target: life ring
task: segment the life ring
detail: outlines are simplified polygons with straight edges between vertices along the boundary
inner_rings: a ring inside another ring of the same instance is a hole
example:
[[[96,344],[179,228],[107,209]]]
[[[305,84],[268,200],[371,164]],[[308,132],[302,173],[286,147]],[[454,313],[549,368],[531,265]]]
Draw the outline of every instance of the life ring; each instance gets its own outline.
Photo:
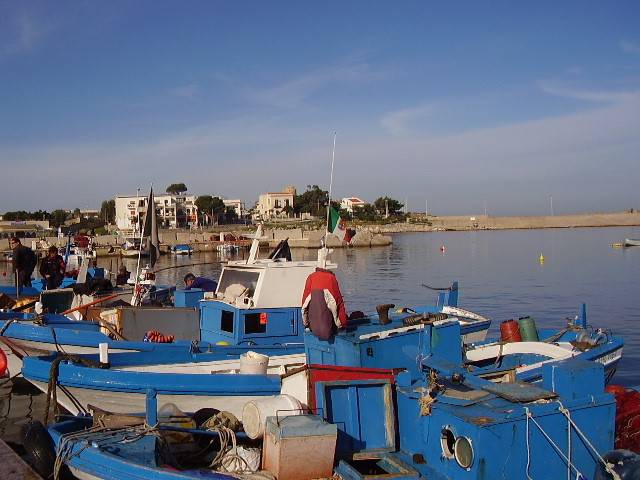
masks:
[[[28,462],[42,478],[49,478],[53,475],[54,465],[56,457],[53,442],[47,430],[40,421],[33,421],[26,424],[22,429],[23,445],[27,453]]]

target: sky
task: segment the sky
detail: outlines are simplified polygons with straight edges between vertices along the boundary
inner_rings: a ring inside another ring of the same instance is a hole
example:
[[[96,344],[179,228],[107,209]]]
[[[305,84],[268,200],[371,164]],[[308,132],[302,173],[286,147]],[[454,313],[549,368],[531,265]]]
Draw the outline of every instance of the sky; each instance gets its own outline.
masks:
[[[184,182],[192,193],[243,199],[250,208],[261,193],[293,185],[303,192],[309,184],[329,190],[333,137],[337,135],[332,197],[357,196],[369,202],[385,194],[407,204],[409,210],[439,214],[547,215],[553,206],[554,214],[640,209],[640,3],[636,1],[437,2],[431,1],[186,1],[140,0],[0,1],[0,212],[21,209],[98,208],[103,200],[150,189],[161,192],[171,183]]]

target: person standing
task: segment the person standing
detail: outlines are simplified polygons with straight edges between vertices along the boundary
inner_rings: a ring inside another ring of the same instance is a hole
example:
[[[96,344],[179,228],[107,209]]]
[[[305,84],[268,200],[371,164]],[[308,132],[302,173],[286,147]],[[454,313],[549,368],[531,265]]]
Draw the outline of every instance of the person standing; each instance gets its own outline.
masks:
[[[41,262],[39,271],[43,279],[46,279],[46,286],[47,290],[57,289],[62,283],[66,269],[65,262],[55,246],[51,246],[48,250],[48,254]]]
[[[37,264],[37,257],[31,248],[22,245],[20,239],[16,237],[11,237],[10,242],[10,246],[13,252],[13,256],[12,263],[14,276],[17,276],[17,287],[31,287],[31,276]]]

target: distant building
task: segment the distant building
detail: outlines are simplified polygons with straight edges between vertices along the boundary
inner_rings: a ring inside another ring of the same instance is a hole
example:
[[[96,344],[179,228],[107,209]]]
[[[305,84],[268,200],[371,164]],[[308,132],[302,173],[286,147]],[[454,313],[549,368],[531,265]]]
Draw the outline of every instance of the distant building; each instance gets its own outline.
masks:
[[[99,210],[87,209],[82,210],[81,208],[80,213],[81,217],[88,219],[91,218],[97,218],[101,215]]]
[[[42,235],[46,232],[50,230],[50,225],[48,220],[41,221],[37,220],[17,221],[0,221],[0,238],[7,238],[11,236],[26,237],[33,237],[38,235]]]
[[[346,197],[341,200],[340,208],[347,211],[351,214],[353,214],[355,208],[359,208],[364,207],[368,203],[357,197]]]
[[[224,202],[225,207],[233,207],[236,214],[238,218],[242,218],[246,212],[245,203],[238,199],[223,199],[223,204]]]
[[[197,226],[197,214],[198,210],[195,201],[196,197],[192,195],[177,195],[168,194],[155,196],[154,199],[158,221],[158,226],[166,228],[186,228]],[[124,196],[116,196],[115,200],[116,214],[116,224],[119,230],[138,230],[137,223],[141,228],[147,209],[148,197]]]
[[[257,209],[259,216],[263,219],[287,216],[286,209],[287,211],[289,206],[292,210],[294,206],[294,198],[296,194],[296,189],[292,186],[288,186],[281,192],[272,192],[261,194],[257,204]]]

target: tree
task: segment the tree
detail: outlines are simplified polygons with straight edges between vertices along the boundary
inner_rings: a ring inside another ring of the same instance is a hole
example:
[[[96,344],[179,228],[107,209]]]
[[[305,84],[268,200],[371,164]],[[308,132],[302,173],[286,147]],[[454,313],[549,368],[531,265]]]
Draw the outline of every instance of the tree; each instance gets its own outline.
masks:
[[[203,221],[202,223],[204,224],[204,215],[215,217],[217,222],[219,215],[224,214],[226,210],[223,200],[218,197],[214,197],[210,195],[204,195],[196,198],[195,203],[202,217]]]
[[[81,216],[81,210],[79,208],[75,208],[73,212],[73,218],[80,218]]]
[[[100,216],[105,222],[110,223],[115,223],[115,217],[116,213],[115,208],[115,200],[113,199],[103,201],[101,205]]]
[[[375,200],[374,204],[375,208],[380,215],[385,215],[388,210],[389,215],[399,215],[402,213],[401,211],[404,205],[396,200],[393,199],[387,196],[381,197]]]
[[[286,204],[282,209],[282,212],[286,214],[287,217],[291,217],[291,216],[294,212],[294,208],[290,205]]]
[[[314,216],[321,217],[325,215],[326,211],[326,207],[328,200],[328,191],[321,190],[318,185],[307,185],[307,189],[303,194],[295,196],[294,203],[294,209],[295,213],[309,213]]]
[[[353,218],[358,220],[369,221],[375,220],[379,218],[379,215],[374,205],[370,204],[367,204],[353,209]]]
[[[51,226],[56,227],[58,227],[64,224],[64,223],[67,219],[68,215],[67,211],[59,209],[58,209],[51,212],[50,222]]]
[[[173,183],[166,188],[166,192],[170,194],[178,195],[183,193],[187,191],[188,190],[187,186],[183,183]]]

